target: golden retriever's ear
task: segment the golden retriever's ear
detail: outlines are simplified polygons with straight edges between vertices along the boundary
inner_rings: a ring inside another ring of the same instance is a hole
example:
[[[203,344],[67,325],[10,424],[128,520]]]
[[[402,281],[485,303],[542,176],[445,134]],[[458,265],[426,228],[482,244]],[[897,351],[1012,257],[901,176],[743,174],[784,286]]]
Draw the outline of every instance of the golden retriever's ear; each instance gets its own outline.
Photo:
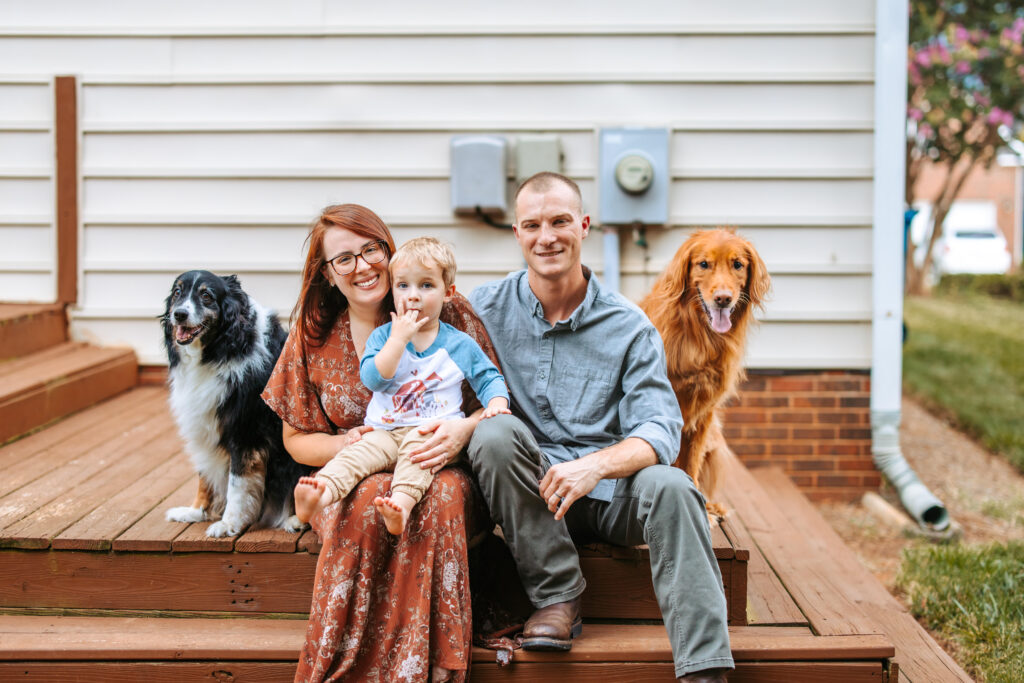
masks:
[[[765,263],[752,245],[748,241],[747,245],[749,258],[749,263],[747,289],[751,304],[763,308],[771,286],[771,281]]]

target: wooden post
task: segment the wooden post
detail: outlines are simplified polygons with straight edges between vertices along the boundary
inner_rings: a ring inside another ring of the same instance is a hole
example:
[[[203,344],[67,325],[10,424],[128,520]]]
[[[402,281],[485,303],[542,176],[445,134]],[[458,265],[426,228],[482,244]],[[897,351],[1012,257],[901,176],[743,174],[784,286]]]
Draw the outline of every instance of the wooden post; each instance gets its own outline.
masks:
[[[57,269],[57,303],[70,304],[77,302],[78,240],[78,139],[77,84],[75,76],[57,76],[54,83],[55,103],[55,125],[54,130],[56,157],[55,181]]]

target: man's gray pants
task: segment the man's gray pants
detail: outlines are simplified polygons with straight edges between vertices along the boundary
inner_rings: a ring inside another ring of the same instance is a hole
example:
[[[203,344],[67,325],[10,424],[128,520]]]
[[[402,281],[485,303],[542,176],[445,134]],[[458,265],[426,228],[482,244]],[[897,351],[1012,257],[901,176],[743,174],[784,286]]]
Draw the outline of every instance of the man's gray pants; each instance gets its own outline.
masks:
[[[727,625],[727,610],[721,577],[710,538],[704,499],[687,474],[674,467],[656,464],[618,481],[612,502],[584,498],[574,503],[563,520],[556,521],[539,494],[538,483],[549,465],[527,427],[514,416],[501,415],[479,422],[468,448],[470,461],[495,522],[501,527],[527,594],[537,608],[580,597],[585,586],[574,541],[598,540],[622,546],[648,544],[655,592],[672,647],[676,676],[711,668],[733,668]]]

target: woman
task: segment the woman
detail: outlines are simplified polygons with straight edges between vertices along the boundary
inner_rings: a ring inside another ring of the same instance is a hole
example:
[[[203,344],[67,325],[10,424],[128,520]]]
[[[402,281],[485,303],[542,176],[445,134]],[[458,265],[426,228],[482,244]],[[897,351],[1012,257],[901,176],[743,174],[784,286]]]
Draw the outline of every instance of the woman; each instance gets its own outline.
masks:
[[[487,527],[487,517],[468,475],[459,468],[440,469],[455,460],[470,437],[482,410],[471,414],[467,394],[467,418],[426,425],[435,431],[412,459],[437,474],[421,503],[414,509],[405,533],[396,539],[387,532],[371,502],[389,490],[390,474],[375,474],[362,481],[347,498],[324,509],[310,520],[324,544],[319,556],[309,624],[295,680],[413,681],[466,680],[472,632],[466,538]],[[368,430],[362,423],[372,393],[359,381],[359,360],[371,330],[388,320],[393,309],[387,263],[396,245],[381,218],[365,207],[348,204],[327,207],[311,229],[300,298],[293,315],[293,328],[262,397],[283,420],[284,445],[297,462],[319,467]],[[493,346],[465,298],[458,294],[444,309],[441,319],[469,333],[495,361]]]

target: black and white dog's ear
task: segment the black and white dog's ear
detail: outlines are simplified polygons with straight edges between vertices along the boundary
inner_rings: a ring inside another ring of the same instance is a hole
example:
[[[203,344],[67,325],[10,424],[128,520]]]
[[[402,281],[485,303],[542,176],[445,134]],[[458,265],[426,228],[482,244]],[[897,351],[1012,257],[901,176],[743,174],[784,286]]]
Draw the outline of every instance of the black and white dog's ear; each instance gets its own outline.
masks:
[[[229,275],[222,278],[226,289],[226,293],[221,303],[221,310],[222,334],[227,342],[231,344],[233,340],[241,340],[247,337],[246,332],[248,327],[252,324],[249,320],[249,304],[247,295],[243,291],[236,275]]]

